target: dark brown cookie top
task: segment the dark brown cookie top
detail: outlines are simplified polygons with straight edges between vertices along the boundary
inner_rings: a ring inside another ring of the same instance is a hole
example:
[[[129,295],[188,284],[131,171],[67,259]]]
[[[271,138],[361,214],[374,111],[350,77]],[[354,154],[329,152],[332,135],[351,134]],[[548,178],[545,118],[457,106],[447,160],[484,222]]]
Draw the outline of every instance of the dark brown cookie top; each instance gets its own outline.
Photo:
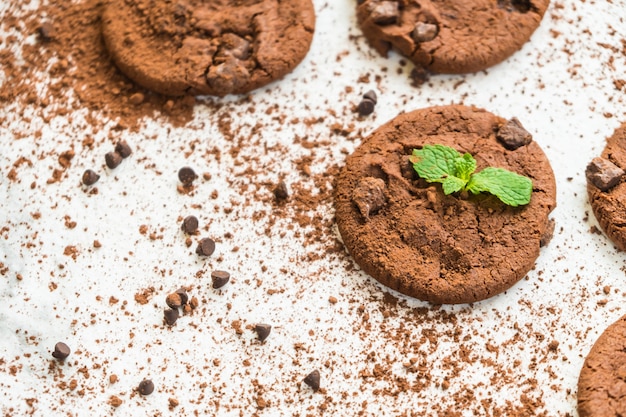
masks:
[[[483,110],[464,106],[445,106],[423,109],[400,115],[378,129],[362,143],[348,159],[336,181],[335,196],[336,219],[345,246],[363,270],[385,285],[410,296],[437,304],[473,302],[487,298],[506,290],[523,277],[533,266],[542,243],[551,232],[552,223],[547,217],[555,206],[555,182],[551,166],[540,148],[522,128],[518,134],[525,139],[511,145],[511,132],[521,126],[515,119],[509,122]],[[440,185],[429,183],[418,177],[409,160],[412,151],[426,144],[439,144],[449,146],[462,153],[468,152],[477,160],[477,172],[488,166],[504,168],[531,178],[533,182],[533,192],[529,205],[512,208],[491,195],[444,195]]]
[[[153,0],[108,0],[103,13],[102,22],[103,37],[111,56],[117,65],[127,76],[146,88],[166,95],[203,94],[222,96],[247,92],[281,78],[292,70],[306,55],[311,44],[315,23],[315,15],[311,0],[180,0],[164,2]]]
[[[521,48],[538,26],[549,4],[548,0],[358,0],[357,17],[364,34],[377,51],[385,56],[392,47],[410,59],[417,65],[437,73],[467,73],[479,71],[499,63]]]
[[[600,158],[594,158],[588,166],[586,171],[588,195],[592,209],[600,225],[607,235],[619,249],[626,250],[626,184],[624,180],[624,169],[626,169],[626,123],[623,123],[608,140]]]
[[[616,417],[626,415],[626,316],[622,316],[619,320],[608,327],[596,342],[587,357],[581,370],[578,383],[578,412],[580,417]]]

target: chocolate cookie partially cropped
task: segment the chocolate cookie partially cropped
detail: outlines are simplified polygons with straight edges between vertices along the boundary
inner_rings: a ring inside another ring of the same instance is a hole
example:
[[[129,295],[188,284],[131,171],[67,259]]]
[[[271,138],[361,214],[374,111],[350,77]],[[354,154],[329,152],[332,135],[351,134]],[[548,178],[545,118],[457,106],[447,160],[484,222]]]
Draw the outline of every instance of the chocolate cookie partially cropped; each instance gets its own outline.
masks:
[[[622,316],[619,320],[608,327],[596,342],[587,357],[580,374],[578,384],[578,412],[580,417],[616,417],[626,415],[626,316]]]
[[[335,183],[336,220],[346,248],[363,270],[384,284],[407,295],[434,303],[466,303],[485,299],[506,290],[523,277],[533,267],[541,246],[550,239],[554,223],[547,217],[556,205],[556,188],[552,169],[544,153],[517,119],[507,121],[484,110],[462,106],[444,106],[424,109],[400,115],[375,131],[348,158]],[[478,172],[486,167],[503,168],[532,179],[533,192],[529,204],[516,207],[507,206],[492,194],[443,193],[441,184],[429,183],[418,176],[409,159],[414,149],[422,149],[425,144],[449,146],[461,153],[469,153],[476,159]]]
[[[413,61],[416,65],[437,73],[467,73],[479,71],[499,63],[521,48],[538,26],[549,4],[549,0],[358,0],[357,17],[364,34],[377,51],[385,56],[392,47]]]
[[[315,15],[311,0],[180,0],[164,2],[155,0],[107,0],[102,19],[103,37],[111,56],[119,68],[130,78],[144,87],[166,95],[201,94],[221,96],[248,92],[283,77],[302,61],[310,46],[315,26]]]
[[[586,171],[588,195],[592,209],[600,225],[607,235],[619,249],[626,250],[626,186],[624,172],[626,165],[626,123],[623,123],[614,133],[611,137],[607,139],[607,144],[600,157],[594,158],[587,167]]]

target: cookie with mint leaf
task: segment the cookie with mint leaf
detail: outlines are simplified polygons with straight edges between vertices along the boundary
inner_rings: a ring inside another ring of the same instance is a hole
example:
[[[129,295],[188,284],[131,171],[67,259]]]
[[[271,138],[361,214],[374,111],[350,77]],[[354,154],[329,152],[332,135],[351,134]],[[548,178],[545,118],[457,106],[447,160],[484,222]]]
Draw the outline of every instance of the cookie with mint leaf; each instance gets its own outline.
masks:
[[[540,253],[540,247],[549,241],[554,225],[549,216],[556,204],[556,187],[553,172],[545,154],[517,119],[507,120],[481,109],[456,105],[424,109],[402,114],[376,130],[348,158],[336,181],[335,202],[337,225],[346,248],[364,271],[386,286],[412,297],[438,304],[476,302],[493,296],[510,288],[530,271]],[[511,147],[511,133],[522,135]],[[414,164],[426,161],[430,165],[416,169]]]

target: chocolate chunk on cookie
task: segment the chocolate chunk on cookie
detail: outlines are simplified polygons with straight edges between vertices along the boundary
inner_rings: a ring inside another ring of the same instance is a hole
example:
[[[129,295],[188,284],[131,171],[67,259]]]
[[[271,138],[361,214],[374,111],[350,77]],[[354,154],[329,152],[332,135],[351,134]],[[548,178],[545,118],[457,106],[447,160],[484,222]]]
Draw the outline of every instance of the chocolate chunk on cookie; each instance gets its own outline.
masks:
[[[619,167],[606,158],[596,157],[588,164],[585,172],[587,180],[602,191],[607,191],[615,186],[619,183],[625,172]]]
[[[626,316],[622,316],[619,320],[608,327],[596,342],[587,356],[580,373],[578,384],[578,412],[580,417],[621,416],[626,415]]]
[[[355,203],[364,219],[369,219],[370,213],[378,211],[385,203],[385,196],[384,191],[386,184],[381,178],[365,177],[360,180],[353,192],[352,200]]]
[[[526,130],[518,119],[514,117],[501,127],[496,134],[497,137],[507,149],[514,150],[522,146],[526,145],[532,141],[532,135]]]
[[[385,57],[392,47],[412,60],[416,65],[436,73],[467,73],[479,71],[499,63],[521,48],[539,25],[549,4],[549,0],[383,0],[365,0],[357,2],[357,18],[364,34],[372,46]]]
[[[620,250],[626,250],[626,184],[623,180],[626,166],[626,123],[616,129],[612,136],[607,139],[607,143],[600,157],[594,158],[586,168],[587,188],[588,195],[592,209],[602,229]]]
[[[283,77],[302,61],[310,46],[315,26],[315,16],[312,0],[233,0],[205,1],[197,0],[162,2],[154,0],[107,0],[102,17],[102,30],[105,43],[114,62],[128,77],[144,87],[165,95],[203,94],[221,96],[248,92]]]
[[[556,204],[556,187],[553,173],[547,158],[536,142],[532,141],[515,149],[507,149],[496,135],[509,122],[484,110],[462,106],[444,106],[420,110],[400,115],[375,131],[348,158],[337,179],[334,193],[337,224],[346,248],[363,270],[385,285],[410,296],[437,304],[474,302],[493,296],[509,288],[524,276],[533,266],[542,244],[546,244],[553,224],[548,217]],[[507,206],[491,194],[468,194],[464,192],[445,195],[440,184],[428,183],[417,175],[409,159],[414,149],[421,149],[425,144],[449,146],[461,153],[469,152],[477,161],[477,172],[487,167],[500,167],[531,178],[534,190],[529,204],[517,207]]]

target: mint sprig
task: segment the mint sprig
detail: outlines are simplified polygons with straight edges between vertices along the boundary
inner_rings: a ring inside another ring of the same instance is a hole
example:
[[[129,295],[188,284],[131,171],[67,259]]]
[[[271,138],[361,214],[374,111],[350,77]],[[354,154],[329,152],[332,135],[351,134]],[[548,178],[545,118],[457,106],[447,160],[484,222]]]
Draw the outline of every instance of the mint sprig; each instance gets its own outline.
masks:
[[[419,176],[429,182],[441,183],[443,190],[446,195],[461,191],[468,191],[474,194],[486,192],[494,195],[506,204],[514,207],[529,204],[532,191],[532,181],[526,177],[502,168],[490,167],[484,169],[477,173],[474,172],[477,166],[476,161],[469,153],[461,154],[453,148],[437,144],[435,145],[426,145],[421,149],[414,149],[410,160]]]

